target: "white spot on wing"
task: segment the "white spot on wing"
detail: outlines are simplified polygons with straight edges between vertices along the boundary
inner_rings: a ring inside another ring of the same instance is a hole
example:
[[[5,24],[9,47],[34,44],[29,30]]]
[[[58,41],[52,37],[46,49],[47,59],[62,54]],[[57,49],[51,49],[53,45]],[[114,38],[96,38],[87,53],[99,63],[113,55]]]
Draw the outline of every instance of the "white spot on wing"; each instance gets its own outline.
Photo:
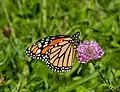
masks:
[[[57,44],[54,45],[57,46]]]
[[[40,44],[39,42],[38,47],[41,48],[42,46],[41,42]]]
[[[40,53],[41,51],[41,49],[39,49],[38,48],[37,53]]]
[[[31,45],[28,49],[29,51],[31,49]]]
[[[27,53],[28,56],[31,54]]]
[[[46,39],[46,41],[49,41],[49,39]]]
[[[42,47],[46,47],[48,45],[46,44]]]
[[[40,56],[40,54],[36,55],[39,56]]]
[[[48,42],[45,42],[45,44],[48,44]]]
[[[39,57],[36,58],[39,59]]]
[[[25,53],[28,53],[28,51],[25,51]]]
[[[45,42],[43,41],[42,39],[41,43]]]
[[[31,58],[33,57],[31,56],[30,56]]]

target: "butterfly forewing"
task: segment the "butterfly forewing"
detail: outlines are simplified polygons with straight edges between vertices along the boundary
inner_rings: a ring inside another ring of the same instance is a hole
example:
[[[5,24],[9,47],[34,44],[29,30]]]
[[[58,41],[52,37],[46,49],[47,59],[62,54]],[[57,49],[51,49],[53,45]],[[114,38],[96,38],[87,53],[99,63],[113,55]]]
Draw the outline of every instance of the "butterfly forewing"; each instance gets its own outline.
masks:
[[[49,36],[51,37],[46,37],[43,39],[38,40],[36,43],[27,48],[26,52],[26,56],[27,55],[32,58],[38,59],[44,61],[48,61],[49,53],[50,52],[45,52],[45,49],[43,48],[47,47],[54,38],[53,36]],[[46,50],[47,50],[47,49],[46,48]],[[49,49],[48,48],[48,50],[49,50]],[[44,51],[43,52],[43,50],[44,50]],[[43,53],[44,52],[46,53]]]

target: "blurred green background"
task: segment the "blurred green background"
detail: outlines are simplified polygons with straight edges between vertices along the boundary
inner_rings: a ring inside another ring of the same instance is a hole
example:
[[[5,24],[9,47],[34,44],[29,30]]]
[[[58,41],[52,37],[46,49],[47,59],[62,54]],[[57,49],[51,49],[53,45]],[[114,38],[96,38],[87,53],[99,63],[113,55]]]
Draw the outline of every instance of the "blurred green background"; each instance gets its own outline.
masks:
[[[119,92],[120,90],[120,0],[0,0],[0,92]],[[105,53],[103,57],[97,62],[85,64],[82,65],[78,63],[77,56],[74,61],[73,69],[70,72],[61,74],[55,73],[51,71],[46,67],[45,63],[38,60],[33,60],[25,55],[25,51],[27,47],[41,38],[52,35],[73,35],[78,30],[81,34],[80,39],[83,40],[87,39],[88,40],[96,40],[100,45],[103,49]]]

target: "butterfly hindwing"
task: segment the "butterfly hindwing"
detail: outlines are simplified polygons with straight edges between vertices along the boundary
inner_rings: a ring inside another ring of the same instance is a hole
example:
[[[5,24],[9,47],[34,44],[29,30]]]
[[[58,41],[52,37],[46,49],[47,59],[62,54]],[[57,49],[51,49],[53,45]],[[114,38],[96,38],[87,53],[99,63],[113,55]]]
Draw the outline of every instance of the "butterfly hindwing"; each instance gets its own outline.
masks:
[[[47,61],[47,66],[52,70],[56,72],[65,72],[70,71],[70,70],[72,67],[73,60],[74,58],[75,50],[72,44],[73,43],[69,43],[73,40],[70,38],[66,38],[61,42],[57,44],[57,45],[50,49],[50,57],[48,63]]]

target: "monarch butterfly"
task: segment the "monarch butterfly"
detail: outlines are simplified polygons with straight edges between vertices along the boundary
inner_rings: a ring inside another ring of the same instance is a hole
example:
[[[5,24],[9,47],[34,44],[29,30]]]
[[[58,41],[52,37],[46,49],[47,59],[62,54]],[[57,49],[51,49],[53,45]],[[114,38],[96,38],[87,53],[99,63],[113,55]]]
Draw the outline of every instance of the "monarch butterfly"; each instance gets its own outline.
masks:
[[[79,37],[80,33],[78,32],[77,32],[72,36],[65,36],[61,35],[53,36],[46,37],[37,41],[36,43],[28,47],[26,51],[26,55],[34,59],[38,59],[42,61],[46,62],[48,68],[56,72],[60,72],[60,73],[64,72],[68,72],[72,68],[72,64],[74,59],[75,52],[77,47],[80,42]]]

